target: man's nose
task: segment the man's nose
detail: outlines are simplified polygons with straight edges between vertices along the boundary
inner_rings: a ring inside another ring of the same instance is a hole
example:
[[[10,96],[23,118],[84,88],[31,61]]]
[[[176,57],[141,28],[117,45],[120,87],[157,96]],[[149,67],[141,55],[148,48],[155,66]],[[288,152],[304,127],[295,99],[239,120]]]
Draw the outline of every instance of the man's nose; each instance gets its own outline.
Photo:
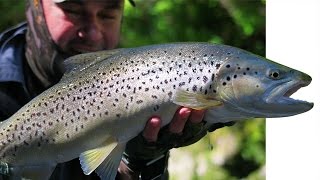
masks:
[[[84,25],[83,28],[80,29],[78,33],[78,36],[83,39],[94,42],[96,41],[100,41],[103,38],[101,30],[96,22],[92,21],[94,22],[89,22]]]

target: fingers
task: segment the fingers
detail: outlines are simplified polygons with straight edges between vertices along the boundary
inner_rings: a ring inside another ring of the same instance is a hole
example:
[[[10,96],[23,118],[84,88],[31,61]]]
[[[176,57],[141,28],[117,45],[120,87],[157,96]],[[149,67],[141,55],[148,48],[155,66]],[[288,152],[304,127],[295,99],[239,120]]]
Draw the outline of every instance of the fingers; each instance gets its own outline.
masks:
[[[178,134],[182,133],[185,124],[189,117],[191,113],[191,109],[183,107],[179,109],[178,109],[173,118],[173,119],[169,125],[169,130],[171,133]]]
[[[204,118],[205,110],[192,110],[192,112],[189,118],[189,121],[194,124],[200,123],[203,119]]]
[[[142,134],[146,141],[151,142],[156,142],[157,138],[158,138],[158,134],[161,127],[161,119],[158,117],[151,117],[153,118],[149,119],[143,131],[143,134]]]
[[[180,134],[182,133],[186,123],[188,120],[192,123],[196,124],[201,122],[203,119],[205,111],[203,110],[191,110],[190,108],[180,107],[176,112],[170,124],[169,125],[169,131],[174,134]],[[161,127],[161,119],[158,117],[152,117],[147,123],[144,130],[143,129],[143,134],[142,134],[146,141],[151,142],[156,142],[157,140],[159,131]]]

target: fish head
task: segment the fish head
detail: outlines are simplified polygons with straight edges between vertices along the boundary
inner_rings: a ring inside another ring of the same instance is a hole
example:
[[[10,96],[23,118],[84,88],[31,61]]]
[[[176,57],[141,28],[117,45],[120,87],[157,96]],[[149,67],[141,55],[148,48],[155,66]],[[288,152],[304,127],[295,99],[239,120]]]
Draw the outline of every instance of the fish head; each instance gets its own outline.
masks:
[[[305,112],[309,110],[313,107],[313,103],[291,98],[290,96],[302,87],[308,86],[311,82],[312,78],[308,75],[304,73],[285,66],[259,56],[246,52],[235,56],[224,63],[219,70],[217,77],[217,92],[226,106],[230,105],[234,109],[248,117],[261,117],[266,118],[291,116]]]

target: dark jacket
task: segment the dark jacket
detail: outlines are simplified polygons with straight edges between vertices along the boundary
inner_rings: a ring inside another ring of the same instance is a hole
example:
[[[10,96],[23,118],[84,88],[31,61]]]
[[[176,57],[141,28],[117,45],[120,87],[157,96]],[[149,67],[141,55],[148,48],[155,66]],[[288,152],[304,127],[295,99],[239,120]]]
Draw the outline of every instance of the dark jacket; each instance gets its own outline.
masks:
[[[32,98],[27,89],[25,75],[27,72],[27,67],[25,67],[25,58],[24,54],[25,40],[25,35],[27,30],[26,23],[22,23],[15,27],[8,30],[4,32],[0,35],[0,120],[4,120],[8,118],[25,104]]]

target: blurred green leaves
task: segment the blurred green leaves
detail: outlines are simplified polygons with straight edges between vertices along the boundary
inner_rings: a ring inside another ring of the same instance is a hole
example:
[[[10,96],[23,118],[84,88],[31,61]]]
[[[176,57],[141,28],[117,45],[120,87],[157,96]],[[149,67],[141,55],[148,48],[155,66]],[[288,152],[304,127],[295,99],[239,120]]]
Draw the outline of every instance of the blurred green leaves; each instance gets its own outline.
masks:
[[[25,20],[24,4],[24,0],[1,0],[0,3],[0,11],[2,12],[2,16],[0,16],[0,32],[4,31],[7,28],[15,25]]]
[[[196,1],[192,0],[177,0],[173,1],[165,0],[136,0],[137,7],[133,7],[127,2],[125,6],[123,29],[123,34],[121,44],[124,47],[128,47],[140,45],[169,42],[186,41],[202,41],[228,44],[252,51],[257,54],[264,55],[265,37],[265,2],[260,0],[200,0]]]

